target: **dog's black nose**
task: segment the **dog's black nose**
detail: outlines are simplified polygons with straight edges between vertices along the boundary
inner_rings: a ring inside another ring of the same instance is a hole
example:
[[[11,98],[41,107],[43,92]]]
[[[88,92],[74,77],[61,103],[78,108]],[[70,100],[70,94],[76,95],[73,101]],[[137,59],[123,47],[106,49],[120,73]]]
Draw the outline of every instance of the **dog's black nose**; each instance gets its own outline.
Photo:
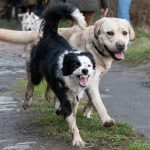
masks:
[[[125,49],[125,45],[124,42],[120,42],[116,43],[116,44],[118,52],[119,51],[123,51]]]
[[[29,28],[29,31],[31,31],[31,28]]]
[[[89,74],[88,73],[88,69],[82,69],[82,73],[85,75]]]

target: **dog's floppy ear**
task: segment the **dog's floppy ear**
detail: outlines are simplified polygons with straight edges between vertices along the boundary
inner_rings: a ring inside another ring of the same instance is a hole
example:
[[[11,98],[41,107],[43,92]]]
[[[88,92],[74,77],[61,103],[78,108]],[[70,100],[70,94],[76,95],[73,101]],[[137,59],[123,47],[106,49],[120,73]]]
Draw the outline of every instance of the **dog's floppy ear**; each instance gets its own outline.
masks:
[[[64,76],[67,76],[71,74],[72,72],[72,68],[71,66],[70,68],[71,64],[70,60],[74,58],[72,57],[74,57],[72,53],[68,53],[70,54],[66,54],[64,57],[63,61],[63,65],[62,72]]]
[[[68,66],[69,60],[67,56],[65,54],[63,61],[63,65],[62,72],[64,76],[67,76],[68,74]]]
[[[65,54],[63,61],[63,65],[62,72],[64,76],[67,76],[72,74],[74,70],[78,68],[80,65],[79,60],[78,62],[77,55],[74,53],[67,53],[69,54]]]
[[[129,31],[129,37],[132,42],[135,38],[135,33],[130,23],[125,19],[122,20],[126,23],[124,24],[127,24]]]
[[[129,23],[129,36],[131,41],[135,39],[135,33],[131,25]]]
[[[97,40],[98,38],[99,33],[100,35],[100,30],[99,30],[101,26],[107,19],[108,18],[104,17],[95,22],[94,29],[94,35]]]

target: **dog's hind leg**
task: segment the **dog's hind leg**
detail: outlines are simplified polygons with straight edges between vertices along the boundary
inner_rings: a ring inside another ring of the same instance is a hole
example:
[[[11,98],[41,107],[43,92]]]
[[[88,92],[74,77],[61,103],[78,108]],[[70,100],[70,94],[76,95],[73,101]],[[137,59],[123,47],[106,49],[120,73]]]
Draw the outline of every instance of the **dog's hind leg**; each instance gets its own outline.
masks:
[[[30,69],[29,65],[30,67],[30,62],[28,62],[26,63],[27,71],[27,80],[28,80],[25,96],[25,98],[22,104],[22,106],[25,110],[26,109],[29,107],[30,107],[32,100],[34,89],[34,85],[31,81],[31,74]]]
[[[47,82],[46,92],[45,90],[45,95],[44,95],[46,100],[50,102],[51,98],[51,88],[49,84]]]
[[[62,115],[61,110],[60,102],[56,96],[54,99],[55,107],[55,111],[57,115]]]

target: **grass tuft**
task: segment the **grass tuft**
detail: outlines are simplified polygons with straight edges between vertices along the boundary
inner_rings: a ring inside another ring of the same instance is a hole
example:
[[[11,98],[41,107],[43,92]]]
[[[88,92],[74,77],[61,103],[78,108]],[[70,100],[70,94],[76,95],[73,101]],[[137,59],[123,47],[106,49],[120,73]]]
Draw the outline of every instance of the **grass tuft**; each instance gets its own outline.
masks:
[[[150,150],[150,143],[147,142],[142,140],[138,140],[136,141],[129,146],[128,150]]]

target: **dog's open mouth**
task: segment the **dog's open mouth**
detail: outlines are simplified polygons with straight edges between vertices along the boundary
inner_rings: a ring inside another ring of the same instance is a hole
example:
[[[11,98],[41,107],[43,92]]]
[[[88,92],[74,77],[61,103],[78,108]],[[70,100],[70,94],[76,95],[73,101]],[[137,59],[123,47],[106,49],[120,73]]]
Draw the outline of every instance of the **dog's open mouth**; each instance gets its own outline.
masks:
[[[123,60],[124,58],[124,52],[115,52],[114,55],[118,60]]]
[[[119,60],[123,60],[124,58],[124,52],[123,51],[121,52],[114,52],[110,51],[106,45],[104,45],[104,46],[107,51],[111,56],[112,58],[119,61]]]
[[[78,75],[77,74],[76,79],[78,83],[81,87],[86,87],[89,79],[89,75]]]

